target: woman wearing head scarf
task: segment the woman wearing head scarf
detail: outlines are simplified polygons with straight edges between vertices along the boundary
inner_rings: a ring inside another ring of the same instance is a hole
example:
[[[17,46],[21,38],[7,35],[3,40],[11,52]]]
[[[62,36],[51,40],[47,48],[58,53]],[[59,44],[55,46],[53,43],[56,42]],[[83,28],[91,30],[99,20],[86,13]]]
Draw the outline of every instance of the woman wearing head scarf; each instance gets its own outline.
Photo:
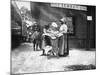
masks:
[[[52,46],[52,49],[50,55],[54,54],[52,55],[58,55],[58,40],[56,36],[57,33],[59,32],[57,28],[58,28],[58,26],[56,22],[52,22],[49,26],[49,28],[45,30],[44,29],[44,34],[43,35],[47,36],[50,40],[50,46]]]
[[[58,26],[56,22],[52,22],[50,27],[51,37],[51,43],[53,50],[54,55],[57,56],[58,56],[58,39],[57,34],[59,33],[58,28]]]

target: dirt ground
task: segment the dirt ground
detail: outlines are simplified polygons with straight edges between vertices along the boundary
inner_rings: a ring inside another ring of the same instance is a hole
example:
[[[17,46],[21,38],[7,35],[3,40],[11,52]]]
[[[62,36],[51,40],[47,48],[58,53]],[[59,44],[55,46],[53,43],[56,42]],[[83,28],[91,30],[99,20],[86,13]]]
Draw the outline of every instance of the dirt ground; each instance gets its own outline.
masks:
[[[11,70],[13,74],[22,73],[30,73],[43,72],[58,71],[70,71],[70,68],[68,68],[69,66],[76,65],[94,65],[94,66],[96,65],[95,60],[95,50],[89,51],[88,51],[81,49],[71,49],[69,52],[69,56],[65,57],[61,57],[57,58],[53,57],[48,59],[48,57],[46,56],[41,56],[42,52],[41,50],[39,51],[33,51],[33,45],[30,43],[24,43],[22,44],[17,48],[13,50],[12,50],[11,65],[12,63],[11,68],[12,68]]]

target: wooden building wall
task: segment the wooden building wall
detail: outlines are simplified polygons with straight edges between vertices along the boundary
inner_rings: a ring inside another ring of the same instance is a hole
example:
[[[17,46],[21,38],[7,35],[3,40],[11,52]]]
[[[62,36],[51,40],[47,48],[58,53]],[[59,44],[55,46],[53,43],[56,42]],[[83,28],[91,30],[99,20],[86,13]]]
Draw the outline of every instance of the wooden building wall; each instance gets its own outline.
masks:
[[[70,9],[55,8],[51,7],[47,4],[43,3],[31,3],[31,11],[33,18],[35,18],[39,21],[42,26],[49,23],[50,22],[58,20],[63,16],[69,16],[73,17],[73,23],[74,27],[75,31],[74,29],[74,34],[69,36],[69,48],[86,48],[87,46],[87,34],[90,36],[89,41],[90,43],[89,44],[90,48],[95,48],[95,6],[91,7],[87,6],[88,7],[88,11],[87,12],[85,11]],[[87,19],[87,15],[89,15],[93,16],[93,20],[91,22],[89,34],[88,34],[87,30],[88,26]]]

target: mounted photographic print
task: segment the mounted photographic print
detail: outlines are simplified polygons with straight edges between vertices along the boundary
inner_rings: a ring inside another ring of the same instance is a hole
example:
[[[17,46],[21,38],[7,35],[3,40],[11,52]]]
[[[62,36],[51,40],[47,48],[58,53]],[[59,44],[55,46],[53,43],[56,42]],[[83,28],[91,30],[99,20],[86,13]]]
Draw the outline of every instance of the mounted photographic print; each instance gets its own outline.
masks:
[[[82,5],[74,4],[45,2],[40,2],[16,0],[11,0],[11,67],[11,74],[13,75],[24,74],[22,75],[29,74],[39,73],[52,72],[62,72],[73,71],[88,70],[92,70],[96,69],[96,6],[90,5]]]

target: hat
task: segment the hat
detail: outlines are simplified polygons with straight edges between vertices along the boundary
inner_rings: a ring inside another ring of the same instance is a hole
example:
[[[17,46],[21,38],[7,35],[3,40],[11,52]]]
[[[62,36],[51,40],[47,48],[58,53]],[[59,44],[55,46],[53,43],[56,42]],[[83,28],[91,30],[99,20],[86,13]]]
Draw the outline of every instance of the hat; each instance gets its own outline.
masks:
[[[66,20],[66,18],[64,16],[61,20],[60,18],[60,21],[65,22]]]
[[[54,27],[58,27],[57,23],[56,22],[52,22],[52,24],[50,24]]]

